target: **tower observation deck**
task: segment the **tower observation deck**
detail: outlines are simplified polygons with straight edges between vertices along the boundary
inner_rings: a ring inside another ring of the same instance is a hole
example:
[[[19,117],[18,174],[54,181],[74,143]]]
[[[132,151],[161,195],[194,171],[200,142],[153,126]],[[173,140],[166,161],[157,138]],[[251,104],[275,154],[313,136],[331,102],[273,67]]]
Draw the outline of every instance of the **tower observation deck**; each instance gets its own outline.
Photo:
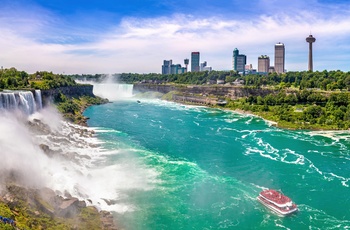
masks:
[[[312,42],[313,44],[316,40],[316,38],[314,38],[311,34],[306,38],[306,42],[310,43],[309,44],[309,54],[308,65],[308,69],[309,71],[313,71],[313,61],[312,46]]]

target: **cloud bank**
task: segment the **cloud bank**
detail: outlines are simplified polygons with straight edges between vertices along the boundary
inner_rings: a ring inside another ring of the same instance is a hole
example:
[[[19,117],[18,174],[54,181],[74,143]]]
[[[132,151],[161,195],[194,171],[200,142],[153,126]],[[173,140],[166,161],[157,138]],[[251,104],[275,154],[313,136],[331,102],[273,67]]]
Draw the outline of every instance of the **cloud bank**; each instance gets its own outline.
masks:
[[[347,42],[350,38],[350,20],[349,7],[345,5],[332,5],[313,1],[308,5],[300,1],[286,4],[283,11],[278,10],[277,2],[263,0],[255,1],[257,9],[253,12],[240,12],[232,11],[232,15],[225,14],[195,15],[174,12],[168,16],[160,15],[144,18],[123,16],[117,21],[109,21],[105,14],[98,14],[99,18],[95,18],[96,22],[92,23],[93,14],[86,18],[80,15],[75,22],[71,17],[60,15],[38,6],[30,7],[25,9],[18,6],[11,8],[7,7],[4,14],[0,16],[1,33],[0,38],[0,65],[6,68],[14,67],[30,72],[34,72],[38,70],[46,70],[58,73],[115,73],[128,72],[147,73],[151,72],[160,73],[162,61],[166,59],[172,59],[174,63],[183,64],[183,59],[190,58],[191,51],[201,51],[201,62],[205,61],[216,70],[231,70],[232,52],[234,48],[238,48],[240,52],[247,55],[247,61],[257,68],[257,57],[263,54],[269,55],[273,66],[274,44],[282,41],[286,47],[286,70],[306,70],[308,46],[304,39],[311,33],[318,39],[314,45],[314,70],[349,70],[350,46]],[[18,19],[18,13],[25,16]]]

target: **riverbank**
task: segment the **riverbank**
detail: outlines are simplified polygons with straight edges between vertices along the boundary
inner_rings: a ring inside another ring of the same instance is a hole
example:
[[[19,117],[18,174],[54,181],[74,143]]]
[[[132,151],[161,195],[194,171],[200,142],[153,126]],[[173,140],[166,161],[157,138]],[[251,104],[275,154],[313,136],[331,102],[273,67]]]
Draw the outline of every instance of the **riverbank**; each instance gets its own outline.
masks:
[[[265,104],[261,105],[253,104],[248,101],[247,97],[240,97],[233,100],[230,98],[219,97],[214,94],[198,94],[186,93],[185,89],[184,91],[170,91],[158,97],[164,100],[173,101],[178,103],[194,105],[201,105],[216,108],[228,109],[234,111],[238,111],[245,114],[251,114],[262,118],[276,127],[293,130],[312,130],[316,131],[327,130],[348,130],[346,124],[342,120],[334,121],[337,118],[333,116],[328,117],[324,116],[316,119],[312,116],[319,116],[325,113],[320,106],[304,104],[306,105],[299,104],[293,105],[274,105],[274,106]],[[149,90],[158,90],[158,88],[152,88]]]
[[[87,126],[87,117],[83,116],[83,113],[87,107],[94,105],[98,105],[108,103],[108,99],[100,98],[102,97],[92,96],[84,96],[69,98],[62,94],[61,94],[60,98],[56,101],[58,110],[62,113],[64,118],[68,120],[70,122],[83,126]]]

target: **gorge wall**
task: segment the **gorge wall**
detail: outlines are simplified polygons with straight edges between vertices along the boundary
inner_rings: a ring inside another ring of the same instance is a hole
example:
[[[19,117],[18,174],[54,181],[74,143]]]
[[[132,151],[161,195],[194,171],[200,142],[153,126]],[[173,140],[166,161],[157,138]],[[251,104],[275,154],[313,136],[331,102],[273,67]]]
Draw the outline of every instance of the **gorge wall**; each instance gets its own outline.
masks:
[[[244,97],[247,97],[251,95],[256,96],[265,96],[276,91],[269,89],[260,89],[248,88],[241,86],[231,86],[209,85],[190,85],[186,86],[182,85],[170,85],[154,84],[136,83],[133,88],[134,93],[142,93],[150,91],[158,92],[166,94],[171,91],[177,91],[186,94],[192,94],[213,95],[219,97],[223,97],[233,99],[233,100]]]
[[[61,93],[68,97],[69,97],[89,96],[94,97],[93,90],[93,85],[77,85],[73,86],[69,86],[51,89],[45,90],[41,90],[43,104],[44,106],[53,101],[55,97],[56,97]]]

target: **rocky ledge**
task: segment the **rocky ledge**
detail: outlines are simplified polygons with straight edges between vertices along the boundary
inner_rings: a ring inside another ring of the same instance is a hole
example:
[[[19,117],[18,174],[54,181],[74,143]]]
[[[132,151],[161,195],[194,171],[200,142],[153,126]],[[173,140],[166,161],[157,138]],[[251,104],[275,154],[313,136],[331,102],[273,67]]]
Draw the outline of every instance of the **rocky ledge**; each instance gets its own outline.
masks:
[[[48,188],[38,189],[32,189],[23,187],[9,182],[6,187],[0,194],[0,202],[10,210],[11,216],[6,217],[15,220],[17,226],[13,229],[45,229],[49,228],[54,229],[91,229],[116,230],[117,228],[113,221],[113,217],[110,212],[102,211],[98,211],[95,207],[87,206],[85,202],[65,194],[66,198],[58,195],[52,190]],[[2,211],[5,207],[0,207]]]

